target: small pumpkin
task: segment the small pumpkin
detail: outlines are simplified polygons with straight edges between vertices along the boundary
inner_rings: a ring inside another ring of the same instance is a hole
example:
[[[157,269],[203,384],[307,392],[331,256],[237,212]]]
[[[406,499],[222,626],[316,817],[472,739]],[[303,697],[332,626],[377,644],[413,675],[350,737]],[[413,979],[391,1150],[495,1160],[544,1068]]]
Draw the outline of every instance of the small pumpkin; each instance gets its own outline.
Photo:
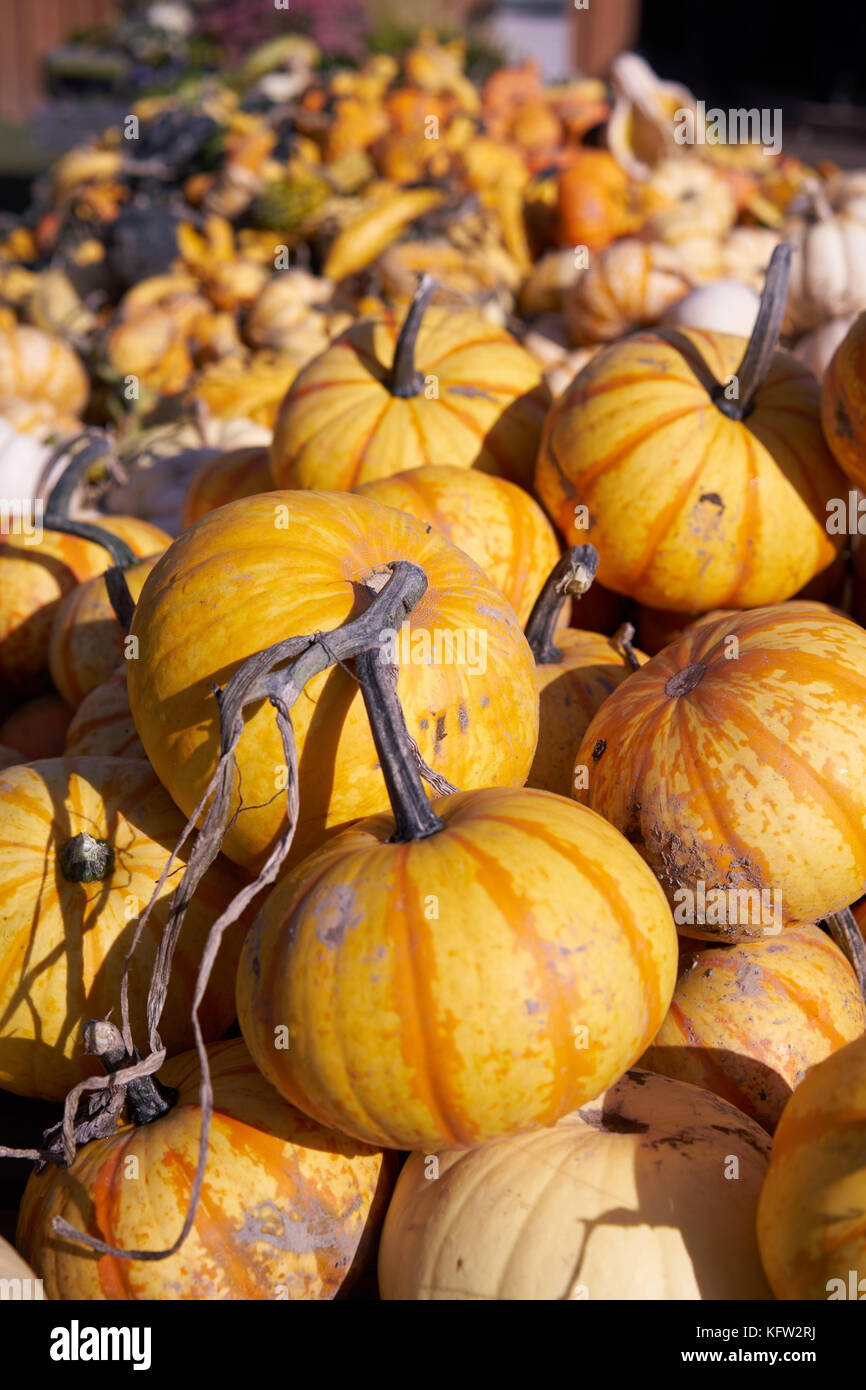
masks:
[[[207,1168],[199,1211],[189,1236],[177,1253],[162,1261],[139,1261],[93,1254],[52,1233],[51,1222],[56,1216],[120,1249],[168,1248],[182,1227],[198,1150],[201,1115],[199,1100],[200,1072],[196,1053],[186,1053],[167,1062],[160,1071],[161,1092],[154,1107],[152,1078],[127,1092],[128,1121],[114,1134],[82,1148],[69,1168],[51,1166],[30,1178],[22,1202],[16,1238],[42,1277],[49,1297],[76,1301],[332,1299],[358,1276],[375,1241],[393,1181],[392,1157],[321,1127],[280,1099],[253,1066],[242,1040],[230,1040],[208,1048],[215,1101]]]
[[[821,397],[821,415],[825,437],[836,460],[848,479],[862,489],[866,484],[866,459],[863,454],[866,434],[866,311],[856,318],[838,346],[823,377]]]
[[[49,641],[49,664],[54,684],[70,707],[76,710],[87,694],[107,679],[126,655],[124,630],[115,612],[104,577],[100,575],[81,584],[61,601],[52,623]],[[133,603],[137,601],[145,582],[160,558],[155,555],[124,568],[126,586]]]
[[[206,463],[194,474],[183,503],[180,529],[184,529],[201,516],[228,502],[274,490],[267,448],[252,446],[229,451]]]
[[[776,250],[755,329],[750,340],[693,329],[663,329],[638,333],[596,354],[549,412],[536,468],[536,493],[568,543],[591,541],[601,553],[599,577],[609,588],[657,608],[695,613],[719,607],[749,607],[786,600],[833,561],[845,538],[827,532],[827,504],[848,491],[820,430],[818,385],[809,371],[788,354],[774,350],[783,309],[789,252]]]
[[[812,923],[846,906],[866,891],[866,753],[860,731],[866,687],[866,633],[854,623],[812,603],[790,602],[691,626],[609,697],[591,722],[577,755],[576,765],[588,768],[588,787],[574,793],[624,832],[659,876],[675,906],[695,905],[701,888],[716,895],[703,925],[688,925],[687,936],[728,941],[761,939],[769,928]]]
[[[459,549],[465,551],[508,598],[521,623],[525,623],[545,579],[560,554],[556,534],[539,506],[524,490],[506,480],[475,470],[443,465],[427,465],[361,485],[357,494],[410,513],[432,526]]]
[[[739,281],[728,279],[717,279],[712,284],[699,286],[667,309],[662,317],[662,323],[737,335],[748,338],[753,332],[760,304],[759,295],[750,287]]]
[[[58,756],[63,753],[68,729],[72,715],[69,706],[56,694],[46,694],[33,698],[17,708],[0,723],[0,743],[16,749],[22,754],[21,761],[31,761],[35,759]]]
[[[857,315],[848,315],[832,319],[799,338],[793,348],[793,354],[811,370],[818,380],[822,381],[837,349],[855,322]]]
[[[125,661],[112,672],[108,679],[95,686],[84,697],[72,717],[67,730],[65,752],[68,757],[97,756],[146,759],[145,753],[132,719],[127,691],[126,666]]]
[[[34,327],[14,323],[0,326],[0,414],[21,431],[28,432],[47,424],[73,431],[88,399],[90,382],[79,356],[62,339]]]
[[[763,940],[730,945],[690,946],[683,951],[675,994],[661,1029],[639,1064],[644,1068],[707,1088],[735,1106],[772,1133],[789,1098],[809,1068],[866,1031],[866,1006],[854,972],[840,949],[816,926],[789,928]]]
[[[487,788],[427,802],[395,691],[375,651],[355,659],[393,811],[358,824],[282,878],[253,923],[238,971],[238,1014],[243,1034],[258,1066],[281,1094],[315,1118],[369,1142],[400,1148],[468,1147],[555,1121],[601,1092],[633,1059],[668,1005],[672,984],[674,927],[659,885],[626,842],[599,816],[576,815],[567,799],[532,789]],[[285,1022],[294,1045],[285,1051],[274,1048],[274,1023]]]
[[[862,197],[859,205],[847,206],[844,197],[834,206],[818,184],[809,189],[805,211],[788,219],[784,232],[794,247],[786,327],[789,332],[801,332],[817,327],[829,319],[866,310],[866,217]]]
[[[143,911],[183,829],[183,819],[145,760],[97,757],[41,760],[0,773],[1,826],[0,871],[5,890],[0,942],[4,967],[0,988],[0,1087],[21,1095],[55,1101],[63,1099],[72,1086],[99,1068],[81,1054],[82,1026],[91,1017],[104,1018],[118,1003],[121,974],[138,915]],[[160,1030],[170,1054],[192,1045],[188,980],[197,965],[209,927],[243,886],[244,880],[226,860],[218,860],[206,876],[189,910],[179,946],[180,964],[172,978]],[[129,1000],[134,1029],[142,1026],[149,977],[174,885],[169,877],[146,924],[130,975]],[[234,1019],[233,983],[243,926],[237,925],[215,970],[203,1008],[205,1037],[218,1038]]]
[[[475,467],[525,485],[530,481],[549,395],[536,362],[507,332],[492,325],[476,310],[457,311],[429,304],[434,282],[423,280],[399,331],[394,317],[358,323],[298,375],[284,400],[275,425],[270,464],[277,487],[326,487],[347,490],[365,482],[428,463]]]
[[[586,148],[580,150],[558,176],[558,218],[557,239],[560,245],[570,247],[584,247],[591,253],[600,252],[616,239],[633,233],[640,224],[640,217],[631,201],[629,179],[611,154],[604,150]]]
[[[637,328],[657,322],[667,309],[691,289],[691,281],[676,267],[674,255],[669,248],[646,244],[633,238],[626,238],[614,243],[592,260],[564,295],[564,311],[573,342],[579,345],[611,341]]]
[[[633,1068],[595,1101],[564,1117],[553,1127],[505,1139],[465,1152],[451,1150],[436,1154],[436,1181],[429,1181],[430,1156],[412,1153],[398,1180],[383,1230],[379,1260],[380,1289],[383,1300],[617,1300],[767,1300],[772,1297],[761,1268],[754,1231],[758,1195],[767,1170],[769,1140],[761,1128],[720,1098],[681,1082]],[[732,1156],[738,1160],[737,1181],[729,1180]]]
[[[785,1300],[861,1300],[866,1289],[866,1226],[862,1217],[866,1203],[866,1143],[862,1119],[866,1103],[866,1034],[811,1067],[784,1110],[774,1137],[770,1165],[758,1205],[757,1232],[763,1266],[776,1297]]]

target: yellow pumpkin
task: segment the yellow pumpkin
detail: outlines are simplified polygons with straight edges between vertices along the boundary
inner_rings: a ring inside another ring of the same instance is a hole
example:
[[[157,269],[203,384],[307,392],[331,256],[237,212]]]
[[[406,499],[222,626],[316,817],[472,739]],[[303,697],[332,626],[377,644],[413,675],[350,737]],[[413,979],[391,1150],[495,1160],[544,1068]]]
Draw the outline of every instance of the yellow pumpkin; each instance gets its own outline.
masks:
[[[49,644],[49,664],[54,684],[69,705],[76,710],[87,694],[107,679],[126,655],[123,630],[116,616],[109,597],[104,577],[100,575],[81,584],[62,600],[52,623]],[[125,569],[124,575],[129,593],[135,603],[159,556],[152,556]]]
[[[755,1210],[767,1167],[769,1140],[762,1129],[719,1098],[687,1084],[633,1069],[602,1096],[548,1128],[470,1150],[411,1155],[398,1180],[382,1233],[378,1281],[383,1300],[547,1301],[770,1300],[755,1240]]]
[[[273,485],[267,448],[251,446],[228,451],[203,465],[194,475],[185,496],[181,513],[181,530],[200,517],[225,503],[272,490]]]
[[[299,374],[279,410],[271,452],[271,467],[277,487],[323,487],[347,490],[369,481],[430,463],[478,468],[528,486],[549,397],[536,361],[505,330],[495,327],[479,311],[428,306],[434,283],[423,281],[400,330],[394,317],[358,322]]]
[[[68,726],[65,750],[67,756],[101,756],[145,759],[145,754],[133,722],[127,693],[126,666],[125,662],[112,672],[108,679],[95,686],[82,700]]]
[[[0,414],[25,433],[46,423],[73,431],[89,397],[89,381],[83,365],[77,354],[61,339],[32,326],[13,323],[0,326]]]
[[[578,345],[612,341],[635,329],[657,322],[669,307],[684,296],[692,287],[690,279],[678,269],[674,253],[667,247],[644,243],[630,237],[615,242],[593,258],[573,283],[565,289],[563,297],[564,312],[573,342]]]

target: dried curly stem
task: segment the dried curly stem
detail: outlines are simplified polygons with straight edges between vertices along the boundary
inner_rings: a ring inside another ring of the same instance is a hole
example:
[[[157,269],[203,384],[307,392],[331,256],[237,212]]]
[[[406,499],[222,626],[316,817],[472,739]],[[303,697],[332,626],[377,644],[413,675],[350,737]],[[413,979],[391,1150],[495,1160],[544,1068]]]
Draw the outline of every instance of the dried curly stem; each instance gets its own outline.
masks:
[[[611,640],[633,671],[641,669],[641,662],[633,646],[633,640],[635,636],[635,627],[629,622],[624,622],[614,633]]]
[[[532,609],[525,630],[527,640],[538,664],[549,664],[560,660],[562,654],[555,644],[554,637],[565,601],[568,596],[582,597],[591,587],[598,569],[599,556],[594,544],[571,547],[563,554],[546,581]]]

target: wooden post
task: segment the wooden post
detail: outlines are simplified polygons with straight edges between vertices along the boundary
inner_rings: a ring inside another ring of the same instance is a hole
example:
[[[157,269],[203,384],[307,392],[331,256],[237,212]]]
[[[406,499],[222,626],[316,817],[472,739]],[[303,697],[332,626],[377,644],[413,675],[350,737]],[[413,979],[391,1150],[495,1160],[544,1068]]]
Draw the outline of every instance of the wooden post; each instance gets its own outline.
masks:
[[[601,77],[606,75],[612,61],[618,53],[635,46],[640,30],[641,0],[563,0],[567,13],[571,16],[573,64],[581,76]]]

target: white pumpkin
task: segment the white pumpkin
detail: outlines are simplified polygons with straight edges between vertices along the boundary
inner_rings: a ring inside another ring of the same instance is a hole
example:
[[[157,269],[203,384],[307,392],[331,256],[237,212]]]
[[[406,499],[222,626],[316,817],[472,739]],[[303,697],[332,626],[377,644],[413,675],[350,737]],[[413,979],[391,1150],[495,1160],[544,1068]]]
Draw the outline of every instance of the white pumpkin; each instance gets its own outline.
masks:
[[[662,318],[663,323],[678,326],[695,328],[750,337],[761,299],[755,290],[740,281],[729,279],[720,279],[710,284],[698,287],[666,310]]]
[[[866,308],[866,223],[860,215],[862,199],[842,199],[838,211],[828,200],[823,190],[816,186],[811,189],[806,213],[791,218],[785,223],[784,234],[793,246],[791,273],[784,330],[788,332],[808,331],[831,319],[854,314]]]
[[[6,417],[0,416],[0,496],[7,498],[35,498],[41,495],[40,484],[42,473],[52,452],[51,448],[31,434],[25,434],[16,430]]]
[[[768,1166],[770,1139],[760,1126],[710,1091],[634,1068],[599,1099],[555,1125],[467,1151],[446,1151],[436,1156],[438,1175],[429,1155],[413,1153],[402,1171],[385,1221],[379,1257],[379,1290],[384,1300],[764,1300],[772,1297],[761,1267],[755,1232],[757,1201]]]
[[[833,319],[801,337],[793,349],[793,355],[806,365],[820,382],[837,348],[856,319],[856,313],[839,318]]]
[[[12,1245],[0,1237],[0,1287],[3,1291],[0,1298],[21,1301],[45,1301],[45,1295],[42,1289],[42,1281],[37,1278],[33,1271],[18,1254]],[[11,1285],[6,1281],[15,1281]],[[7,1317],[12,1315],[7,1311]]]

